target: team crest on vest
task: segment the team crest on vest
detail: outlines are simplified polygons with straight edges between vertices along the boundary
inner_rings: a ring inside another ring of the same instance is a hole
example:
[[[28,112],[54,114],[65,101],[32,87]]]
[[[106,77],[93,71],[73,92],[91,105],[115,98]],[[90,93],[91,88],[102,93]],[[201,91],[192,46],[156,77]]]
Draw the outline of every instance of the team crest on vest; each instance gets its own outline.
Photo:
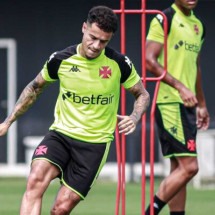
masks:
[[[199,27],[195,24],[194,26],[194,30],[197,36],[199,33]]]
[[[112,71],[109,66],[102,66],[99,70],[99,76],[104,79],[107,79],[111,77],[112,73]]]

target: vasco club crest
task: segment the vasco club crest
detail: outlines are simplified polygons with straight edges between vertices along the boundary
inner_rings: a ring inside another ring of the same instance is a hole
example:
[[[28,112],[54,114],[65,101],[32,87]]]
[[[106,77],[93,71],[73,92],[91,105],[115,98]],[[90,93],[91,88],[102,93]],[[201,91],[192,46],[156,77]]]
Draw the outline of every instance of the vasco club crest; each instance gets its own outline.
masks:
[[[99,76],[104,79],[107,79],[111,77],[112,73],[111,69],[107,66],[102,66],[99,71]]]

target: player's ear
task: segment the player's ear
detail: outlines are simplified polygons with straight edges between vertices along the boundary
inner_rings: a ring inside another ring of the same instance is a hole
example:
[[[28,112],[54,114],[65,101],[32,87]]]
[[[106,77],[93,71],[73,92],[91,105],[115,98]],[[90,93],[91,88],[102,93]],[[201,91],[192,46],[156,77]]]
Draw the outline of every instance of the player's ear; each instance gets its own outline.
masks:
[[[85,32],[87,28],[87,23],[85,21],[82,26],[82,33],[86,33]]]

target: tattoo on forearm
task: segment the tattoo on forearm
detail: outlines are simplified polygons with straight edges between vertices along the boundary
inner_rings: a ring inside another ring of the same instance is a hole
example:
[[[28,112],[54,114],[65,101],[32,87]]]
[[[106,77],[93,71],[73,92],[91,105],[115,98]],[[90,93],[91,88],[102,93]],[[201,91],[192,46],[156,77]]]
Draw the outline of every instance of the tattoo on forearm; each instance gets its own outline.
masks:
[[[29,109],[36,100],[40,94],[41,94],[44,89],[46,85],[44,82],[42,83],[39,82],[40,76],[37,76],[34,80],[27,85],[22,92],[17,102],[16,103],[14,108],[12,112],[8,117],[6,120],[7,123],[12,124],[15,120]]]
[[[141,117],[146,111],[148,107],[150,102],[150,98],[148,93],[144,88],[141,82],[138,82],[135,86],[130,89],[131,93],[135,96],[136,100],[134,104],[134,108],[132,113],[131,116],[131,118],[132,116],[137,123],[141,118]]]

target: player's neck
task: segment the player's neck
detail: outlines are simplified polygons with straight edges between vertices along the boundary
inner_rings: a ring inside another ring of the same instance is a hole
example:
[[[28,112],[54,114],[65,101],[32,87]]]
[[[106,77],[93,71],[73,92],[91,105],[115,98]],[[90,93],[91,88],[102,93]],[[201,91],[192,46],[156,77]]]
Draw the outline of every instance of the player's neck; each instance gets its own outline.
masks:
[[[181,12],[186,16],[190,16],[191,14],[191,12],[192,10],[184,7],[178,4],[176,4],[176,5]]]

